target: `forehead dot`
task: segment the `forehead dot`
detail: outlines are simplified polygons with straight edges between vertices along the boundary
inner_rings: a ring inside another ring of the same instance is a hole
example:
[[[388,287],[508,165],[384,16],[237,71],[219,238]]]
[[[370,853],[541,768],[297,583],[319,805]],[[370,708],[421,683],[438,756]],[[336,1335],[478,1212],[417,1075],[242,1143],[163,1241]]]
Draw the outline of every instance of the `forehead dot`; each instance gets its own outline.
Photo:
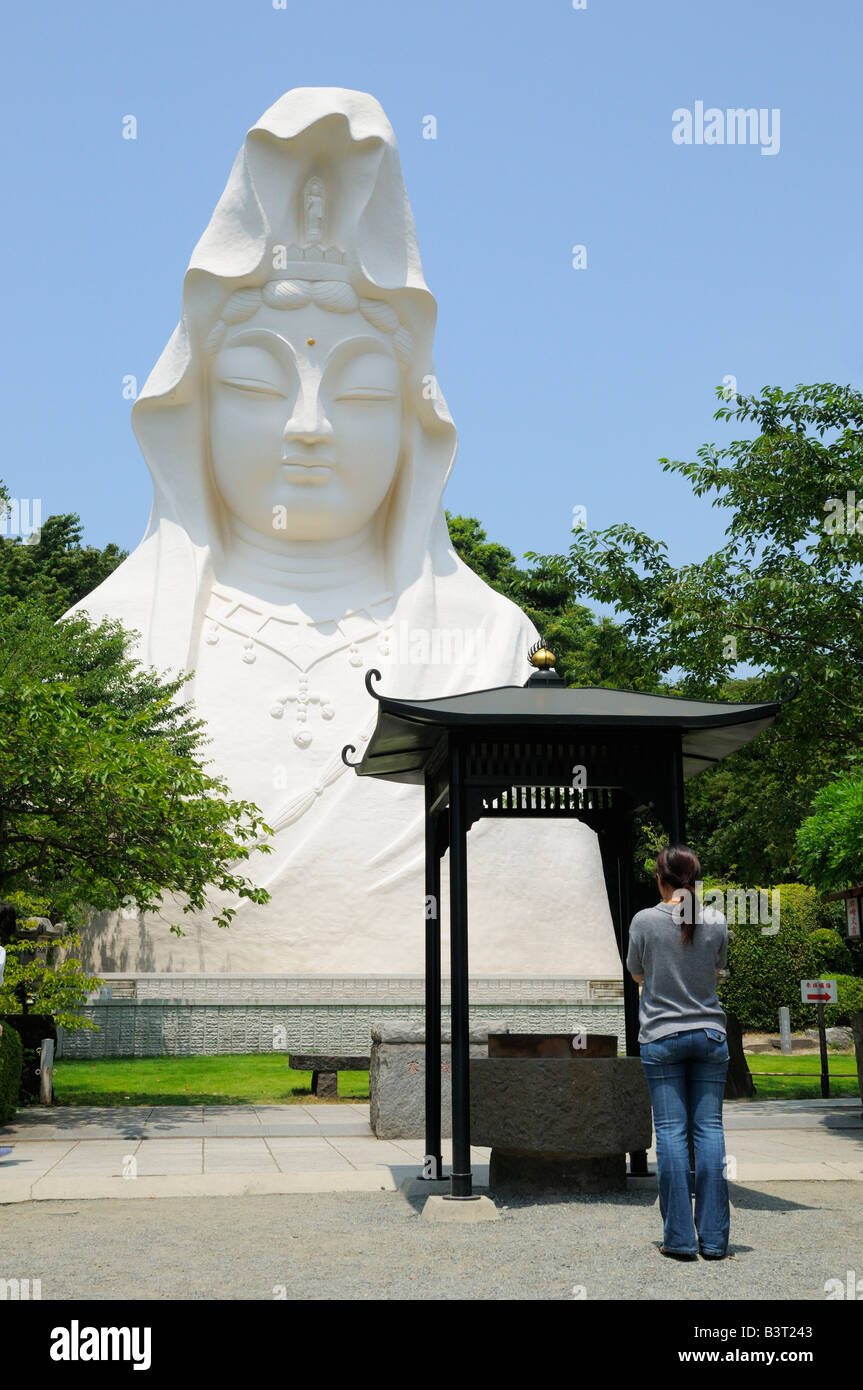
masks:
[[[315,345],[316,341],[314,338],[308,338],[307,341],[307,345],[311,346]]]

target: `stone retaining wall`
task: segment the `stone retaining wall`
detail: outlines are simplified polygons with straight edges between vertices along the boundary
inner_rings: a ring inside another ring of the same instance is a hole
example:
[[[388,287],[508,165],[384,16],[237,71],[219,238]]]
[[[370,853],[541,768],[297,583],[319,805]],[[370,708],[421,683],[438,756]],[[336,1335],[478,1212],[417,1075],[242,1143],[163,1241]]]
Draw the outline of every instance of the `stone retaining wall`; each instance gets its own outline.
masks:
[[[412,977],[316,979],[311,977],[288,977],[105,975],[105,987],[81,1012],[98,1024],[99,1032],[59,1030],[58,1057],[205,1055],[281,1051],[369,1053],[372,1025],[423,1025],[423,981]],[[563,1032],[580,1028],[624,1036],[622,990],[618,981],[528,979],[471,981],[471,1011],[504,1032]],[[448,981],[444,982],[443,997],[448,998]]]

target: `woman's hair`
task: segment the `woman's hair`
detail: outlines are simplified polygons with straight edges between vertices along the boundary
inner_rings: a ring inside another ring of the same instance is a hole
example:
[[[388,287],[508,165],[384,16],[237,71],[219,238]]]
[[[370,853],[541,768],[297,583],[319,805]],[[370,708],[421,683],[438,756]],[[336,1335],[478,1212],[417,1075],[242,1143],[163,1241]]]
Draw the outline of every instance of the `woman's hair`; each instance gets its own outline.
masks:
[[[684,889],[689,892],[691,901],[688,912],[684,904],[681,940],[684,944],[693,944],[696,926],[697,911],[696,882],[701,877],[701,865],[695,853],[686,845],[670,845],[661,850],[656,860],[656,871],[661,881],[675,889]]]

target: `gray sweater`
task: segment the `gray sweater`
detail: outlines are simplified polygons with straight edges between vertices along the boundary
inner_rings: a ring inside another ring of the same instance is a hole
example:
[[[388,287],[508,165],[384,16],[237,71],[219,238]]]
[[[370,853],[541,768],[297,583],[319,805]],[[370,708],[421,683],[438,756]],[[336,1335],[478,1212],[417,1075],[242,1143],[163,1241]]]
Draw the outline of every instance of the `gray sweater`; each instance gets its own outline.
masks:
[[[726,1017],[716,993],[716,971],[726,966],[728,930],[725,920],[717,910],[709,907],[703,909],[704,920],[697,922],[693,944],[681,943],[681,925],[671,916],[677,905],[661,902],[655,906],[638,912],[632,920],[626,966],[630,973],[644,976],[639,1012],[639,1043],[651,1042],[673,1033],[708,1028],[726,1033]]]

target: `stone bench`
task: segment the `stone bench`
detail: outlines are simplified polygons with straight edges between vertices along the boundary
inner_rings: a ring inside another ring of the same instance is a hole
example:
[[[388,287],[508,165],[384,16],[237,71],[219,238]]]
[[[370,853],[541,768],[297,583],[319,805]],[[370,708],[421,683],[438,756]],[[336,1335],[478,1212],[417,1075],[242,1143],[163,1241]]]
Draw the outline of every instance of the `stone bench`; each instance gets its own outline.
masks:
[[[294,1071],[312,1071],[312,1094],[321,1098],[332,1099],[338,1097],[338,1072],[343,1071],[359,1071],[368,1070],[370,1065],[370,1056],[360,1056],[325,1054],[302,1054],[290,1053],[289,1064]]]
[[[422,1139],[425,1135],[425,1032],[423,1024],[376,1024],[371,1028],[372,1046],[369,1084],[371,1129],[378,1139]],[[451,1138],[451,1046],[449,1028],[443,1027],[441,1037],[441,1136]],[[501,1024],[486,1025],[471,1023],[469,1057],[480,1058],[487,1054],[487,1041],[490,1028],[499,1029]]]

